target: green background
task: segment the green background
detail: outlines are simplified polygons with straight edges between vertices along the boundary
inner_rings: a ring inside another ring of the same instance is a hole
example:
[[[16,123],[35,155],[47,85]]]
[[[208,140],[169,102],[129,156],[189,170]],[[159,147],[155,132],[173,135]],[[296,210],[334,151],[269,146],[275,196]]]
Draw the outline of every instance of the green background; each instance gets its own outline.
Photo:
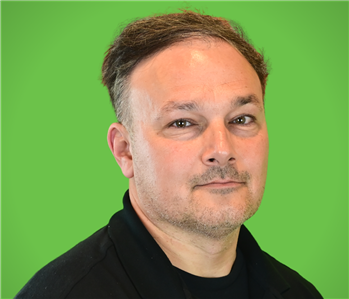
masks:
[[[121,198],[128,185],[108,148],[106,137],[109,125],[116,120],[106,90],[100,82],[100,70],[105,52],[122,25],[136,18],[156,13],[172,12],[181,7],[198,8],[208,14],[230,18],[240,23],[257,48],[264,48],[266,56],[270,58],[272,69],[266,92],[266,109],[270,138],[269,170],[266,191],[260,211],[246,223],[262,248],[270,254],[298,272],[314,284],[325,298],[348,298],[348,176],[347,172],[348,130],[348,2],[153,2],[1,2],[1,46],[2,74],[1,78],[2,206],[2,254],[1,258],[2,282],[2,298],[12,298],[37,270],[106,224],[113,213],[121,208]]]

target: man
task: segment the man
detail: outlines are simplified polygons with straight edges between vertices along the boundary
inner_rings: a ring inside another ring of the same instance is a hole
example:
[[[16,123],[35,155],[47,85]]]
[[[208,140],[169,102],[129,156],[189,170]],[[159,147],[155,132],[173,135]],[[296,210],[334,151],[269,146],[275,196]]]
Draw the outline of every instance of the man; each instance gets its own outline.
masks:
[[[266,180],[268,151],[268,137],[264,109],[264,97],[268,71],[263,57],[243,37],[242,31],[225,20],[187,11],[180,13],[146,18],[129,24],[109,49],[103,64],[103,83],[107,86],[119,122],[111,125],[108,134],[108,144],[123,173],[129,180],[129,190],[124,197],[124,209],[113,216],[108,225],[39,271],[15,298],[322,298],[316,289],[296,272],[283,265],[261,250],[243,223],[257,211],[262,198]]]

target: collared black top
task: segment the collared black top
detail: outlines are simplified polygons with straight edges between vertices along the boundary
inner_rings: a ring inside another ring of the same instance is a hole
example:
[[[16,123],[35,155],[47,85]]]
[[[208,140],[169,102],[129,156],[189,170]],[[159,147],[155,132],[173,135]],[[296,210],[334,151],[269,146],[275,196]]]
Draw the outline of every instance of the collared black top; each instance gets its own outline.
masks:
[[[128,192],[125,193],[124,200],[124,209],[113,215],[108,225],[74,247],[70,250],[47,265],[35,274],[16,296],[15,299],[22,298],[26,299],[77,298],[98,298],[163,299],[194,298],[188,290],[177,271],[172,265],[167,257],[143,225],[131,205]],[[297,273],[262,251],[246,227],[242,225],[239,236],[238,246],[244,256],[247,269],[249,298],[276,298],[280,299],[323,298],[314,286],[303,278]]]

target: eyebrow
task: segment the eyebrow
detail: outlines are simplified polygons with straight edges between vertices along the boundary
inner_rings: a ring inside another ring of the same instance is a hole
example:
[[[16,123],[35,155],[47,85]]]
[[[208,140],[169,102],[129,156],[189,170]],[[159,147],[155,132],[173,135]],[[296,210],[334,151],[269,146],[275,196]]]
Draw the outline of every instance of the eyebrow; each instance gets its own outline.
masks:
[[[244,97],[237,97],[237,98],[232,100],[231,103],[232,108],[235,108],[240,107],[247,104],[251,104],[249,103],[256,105],[261,111],[263,108],[261,104],[256,95],[252,94]]]
[[[169,101],[171,102],[169,102],[161,108],[161,113],[166,112],[168,112],[176,110],[184,110],[186,111],[199,110],[199,106],[195,101],[181,102]]]
[[[172,101],[170,101],[164,105],[161,109],[157,119],[160,119],[162,114],[168,113],[172,111],[178,110],[191,111],[198,111],[200,106],[196,101],[180,102]],[[234,108],[240,107],[250,103],[255,105],[261,110],[262,110],[262,106],[256,95],[252,94],[251,95],[245,96],[240,96],[236,98],[234,98],[231,102],[231,107]]]

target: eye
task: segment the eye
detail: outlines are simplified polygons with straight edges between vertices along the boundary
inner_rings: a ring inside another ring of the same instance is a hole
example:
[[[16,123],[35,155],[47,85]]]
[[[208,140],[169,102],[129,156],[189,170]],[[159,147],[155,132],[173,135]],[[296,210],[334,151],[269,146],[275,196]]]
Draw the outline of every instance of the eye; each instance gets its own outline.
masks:
[[[240,116],[236,118],[232,121],[233,124],[242,125],[246,125],[254,121],[254,117],[246,115],[242,115],[244,116]]]
[[[188,127],[192,125],[192,123],[187,120],[183,119],[180,119],[175,121],[169,126],[172,126],[178,128],[184,128]]]

